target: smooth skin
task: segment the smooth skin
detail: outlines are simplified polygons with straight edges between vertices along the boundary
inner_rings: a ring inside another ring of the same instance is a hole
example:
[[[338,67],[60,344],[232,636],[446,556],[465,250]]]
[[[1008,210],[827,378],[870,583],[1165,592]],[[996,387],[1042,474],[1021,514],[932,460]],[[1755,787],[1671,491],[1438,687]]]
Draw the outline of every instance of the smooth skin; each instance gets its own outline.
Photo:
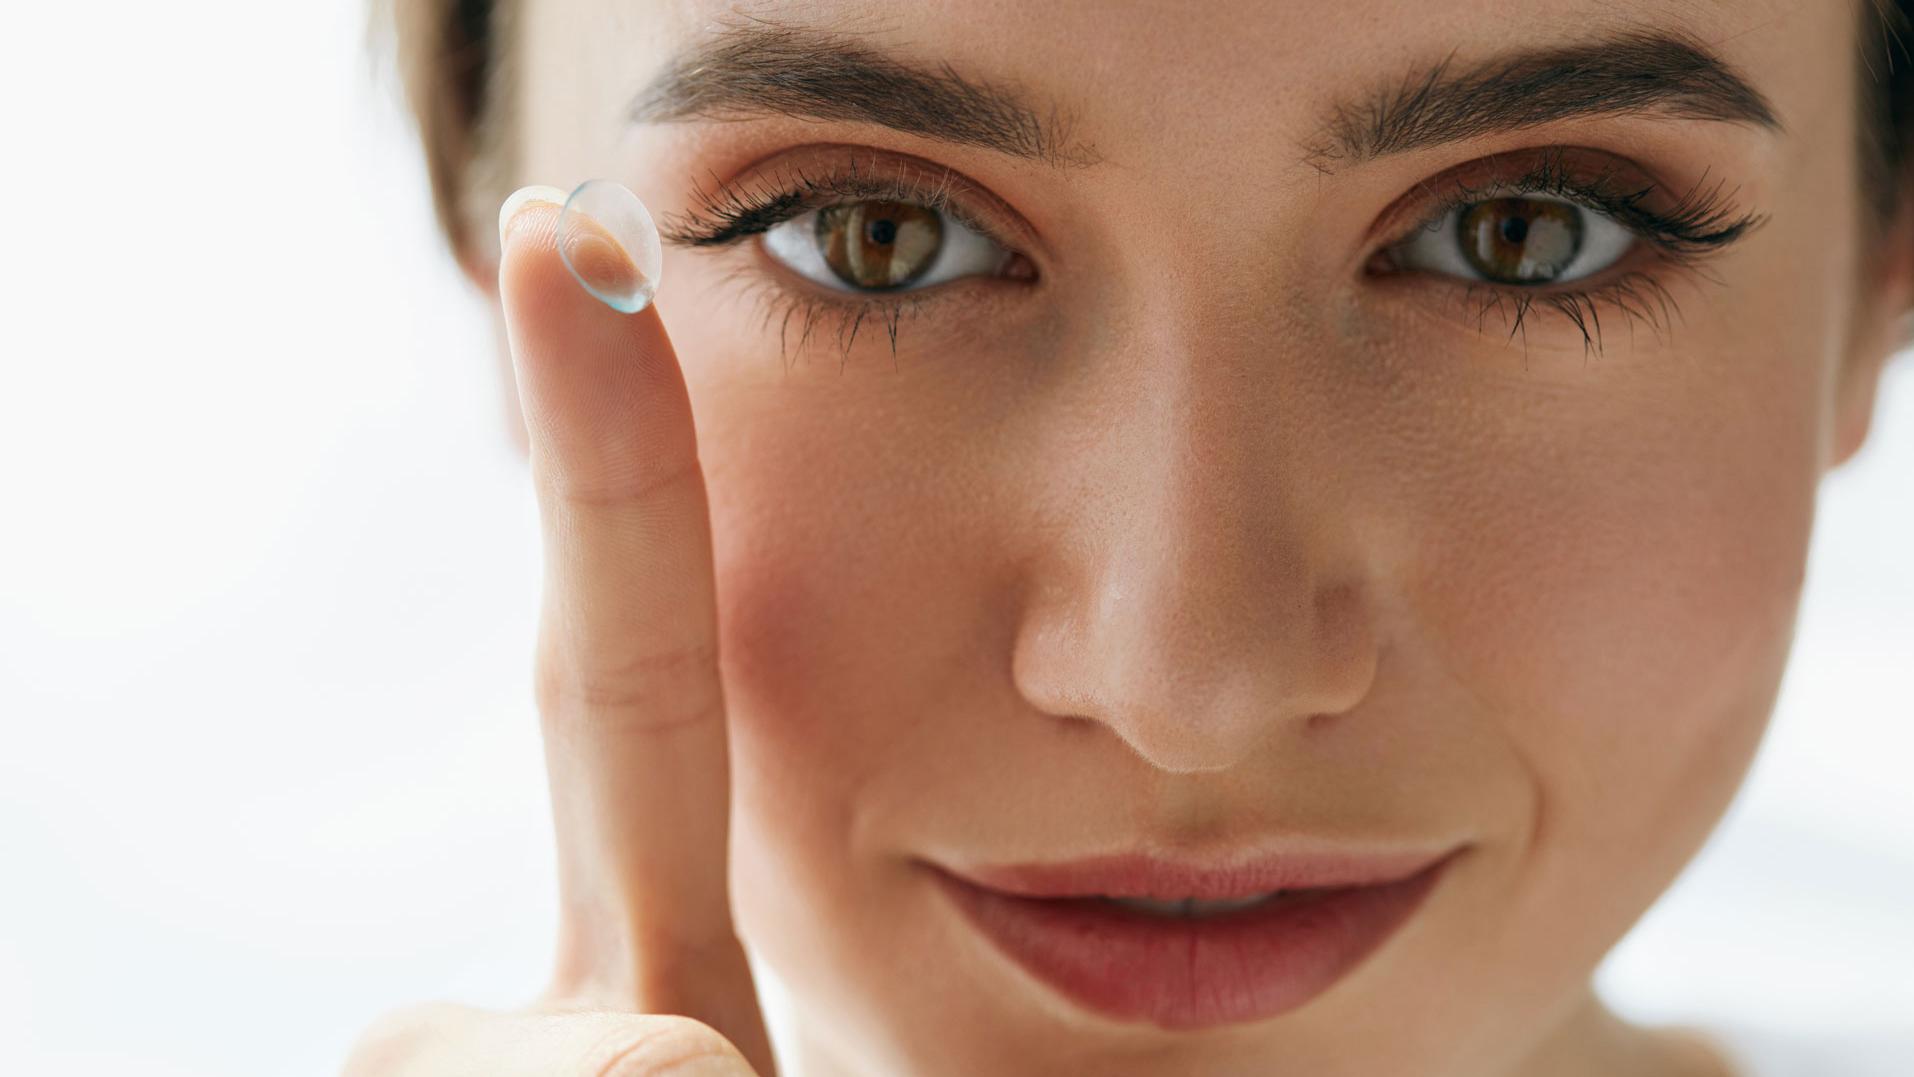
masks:
[[[1017,1077],[1040,1074],[1368,1077],[1720,1077],[1722,1062],[1687,1037],[1623,1024],[1589,990],[1590,971],[1691,859],[1739,787],[1771,712],[1791,641],[1819,480],[1864,443],[1880,372],[1914,297],[1914,214],[1860,227],[1850,6],[1765,0],[1341,0],[1337,3],[746,4],[762,16],[858,25],[887,50],[1068,104],[1102,163],[1066,171],[853,124],[765,116],[626,128],[633,88],[734,6],[725,3],[528,0],[516,21],[515,184],[617,178],[663,219],[690,206],[691,182],[735,178],[767,158],[826,168],[835,146],[916,156],[960,171],[1034,224],[1036,287],[904,325],[896,361],[870,326],[841,362],[829,334],[787,368],[751,297],[793,282],[745,251],[669,251],[655,307],[624,317],[579,290],[551,249],[552,208],[526,208],[491,261],[465,268],[499,300],[544,520],[547,584],[536,668],[561,852],[562,918],[557,974],[545,1001],[520,1015],[433,1006],[384,1021],[353,1056],[353,1075],[772,1073],[740,936],[791,990],[806,1077]],[[1288,831],[1363,843],[1471,844],[1405,930],[1318,1000],[1272,1021],[1185,1034],[1094,1019],[1020,977],[963,925],[914,863],[1064,859],[1147,841],[1209,850]],[[1428,280],[1386,289],[1359,273],[1382,210],[1432,175],[1474,159],[1560,143],[1631,156],[1680,189],[1707,172],[1770,220],[1676,291],[1682,313],[1670,334],[1612,319],[1599,358],[1560,319],[1484,332]],[[1785,135],[1670,118],[1597,117],[1317,173],[1298,157],[1328,94],[1462,50],[1463,60],[1615,23],[1674,23],[1712,44],[1775,103]]]
[[[608,1077],[775,1074],[769,1042],[749,967],[733,925],[727,889],[728,775],[723,691],[718,669],[709,509],[685,383],[655,305],[626,316],[582,291],[556,253],[558,206],[533,200],[503,222],[499,288],[525,418],[543,531],[546,576],[534,672],[557,825],[564,917],[558,970],[546,1000],[523,1015],[503,1016],[442,1004],[394,1015],[369,1033],[346,1068],[349,1074],[575,1074]]]
[[[564,913],[557,973],[544,998],[521,1013],[497,1013],[451,1004],[429,1004],[390,1015],[368,1031],[346,1065],[345,1077],[451,1077],[455,1075],[619,1077],[774,1077],[777,1073],[756,989],[733,922],[728,894],[729,775],[724,700],[718,664],[708,500],[683,375],[655,305],[627,316],[580,290],[556,254],[557,205],[531,200],[501,224],[500,296],[524,412],[543,531],[546,575],[534,674],[554,801]],[[1605,1016],[1593,1015],[1584,1033],[1640,1073],[1725,1075],[1719,1061],[1686,1037],[1640,1040]]]

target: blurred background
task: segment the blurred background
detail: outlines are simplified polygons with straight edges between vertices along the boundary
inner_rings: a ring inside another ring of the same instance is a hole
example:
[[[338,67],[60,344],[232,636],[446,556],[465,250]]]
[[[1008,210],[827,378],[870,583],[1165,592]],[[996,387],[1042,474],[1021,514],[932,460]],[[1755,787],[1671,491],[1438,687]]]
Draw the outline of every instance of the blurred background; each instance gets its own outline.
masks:
[[[516,1007],[543,985],[557,910],[542,759],[529,687],[538,562],[535,509],[523,466],[507,439],[486,312],[441,253],[411,135],[364,46],[360,4],[227,2],[14,5],[0,39],[0,98],[6,142],[0,413],[0,1067],[18,1074],[333,1074],[358,1031],[381,1010],[427,998]],[[1889,371],[1871,444],[1826,483],[1796,648],[1776,717],[1750,782],[1702,856],[1603,967],[1598,986],[1628,1016],[1853,1040],[1888,1035],[1914,1013],[1914,489],[1914,355]],[[778,984],[768,980],[774,1035],[788,1027]]]

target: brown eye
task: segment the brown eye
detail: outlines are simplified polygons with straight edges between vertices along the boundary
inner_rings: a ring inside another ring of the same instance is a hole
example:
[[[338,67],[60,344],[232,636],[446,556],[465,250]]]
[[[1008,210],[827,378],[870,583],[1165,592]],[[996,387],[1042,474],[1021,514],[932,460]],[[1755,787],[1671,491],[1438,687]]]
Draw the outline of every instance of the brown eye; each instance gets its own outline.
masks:
[[[943,241],[943,227],[938,213],[929,207],[896,201],[864,201],[823,208],[816,214],[815,239],[825,264],[843,282],[864,289],[899,288],[917,279],[933,264]]]
[[[791,272],[825,289],[856,294],[924,291],[968,277],[998,277],[1028,281],[1033,275],[1029,261],[966,223],[955,212],[909,201],[874,198],[825,206],[790,217],[764,230],[763,251]]]
[[[1515,197],[1494,199],[1463,207],[1457,215],[1457,237],[1468,264],[1487,279],[1502,283],[1547,283],[1560,277],[1582,251],[1584,240],[1583,210],[1567,203],[1530,198]]]

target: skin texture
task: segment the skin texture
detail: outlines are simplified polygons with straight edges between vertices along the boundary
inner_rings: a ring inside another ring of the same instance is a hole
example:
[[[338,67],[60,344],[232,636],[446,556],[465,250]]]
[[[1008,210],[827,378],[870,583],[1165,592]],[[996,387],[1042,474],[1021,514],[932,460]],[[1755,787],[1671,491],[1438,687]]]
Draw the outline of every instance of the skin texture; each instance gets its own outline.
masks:
[[[777,19],[847,25],[872,47],[1018,87],[1066,107],[1097,163],[1061,168],[847,123],[770,118],[632,126],[621,120],[629,96],[684,43],[743,8],[719,4],[530,0],[515,26],[516,147],[523,184],[617,178],[663,219],[694,206],[693,191],[780,159],[814,170],[874,148],[956,168],[1034,227],[1035,284],[983,283],[899,325],[896,349],[873,323],[847,348],[828,326],[782,357],[773,291],[805,287],[749,244],[717,252],[668,248],[655,311],[676,349],[708,497],[718,659],[728,729],[731,897],[738,931],[790,987],[811,1076],[1006,1074],[1547,1075],[1716,1072],[1701,1054],[1612,1019],[1588,991],[1593,967],[1680,871],[1722,815],[1761,740],[1792,640],[1819,479],[1861,445],[1897,313],[1912,301],[1904,254],[1867,273],[1855,169],[1851,11],[1837,4],[1442,0],[1199,5],[907,3],[779,5]],[[1063,859],[1136,846],[1213,850],[1286,833],[1371,846],[1470,847],[1417,916],[1368,961],[1309,1006],[1268,1022],[1185,1032],[1116,1023],[1076,1009],[1003,962],[912,865]],[[1430,176],[1480,157],[1558,144],[1629,157],[1676,190],[1719,177],[1768,222],[1694,274],[1662,273],[1680,315],[1664,330],[1606,309],[1599,353],[1559,314],[1537,310],[1519,332],[1442,281],[1365,277],[1385,209]],[[1633,22],[1680,27],[1708,42],[1771,101],[1785,132],[1661,116],[1574,120],[1322,171],[1306,154],[1330,97],[1458,53],[1463,59]],[[569,899],[560,984],[596,983],[602,1005],[666,1009],[629,970],[632,914],[609,912],[644,860],[590,853],[571,851]],[[652,798],[653,819],[694,811]]]

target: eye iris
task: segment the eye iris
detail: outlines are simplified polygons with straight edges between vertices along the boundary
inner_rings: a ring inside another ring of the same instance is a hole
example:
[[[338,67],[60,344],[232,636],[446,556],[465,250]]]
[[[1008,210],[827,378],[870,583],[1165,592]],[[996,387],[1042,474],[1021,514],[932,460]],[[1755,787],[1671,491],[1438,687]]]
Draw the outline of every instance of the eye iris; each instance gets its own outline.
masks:
[[[816,219],[816,239],[825,262],[841,280],[861,288],[880,289],[901,287],[922,274],[934,261],[942,240],[941,220],[936,211],[925,206],[893,201],[865,201],[820,209]]]
[[[1469,263],[1489,279],[1505,283],[1531,283],[1555,280],[1573,261],[1583,246],[1583,222],[1579,208],[1565,203],[1524,198],[1501,198],[1474,204],[1458,216],[1458,238]]]

